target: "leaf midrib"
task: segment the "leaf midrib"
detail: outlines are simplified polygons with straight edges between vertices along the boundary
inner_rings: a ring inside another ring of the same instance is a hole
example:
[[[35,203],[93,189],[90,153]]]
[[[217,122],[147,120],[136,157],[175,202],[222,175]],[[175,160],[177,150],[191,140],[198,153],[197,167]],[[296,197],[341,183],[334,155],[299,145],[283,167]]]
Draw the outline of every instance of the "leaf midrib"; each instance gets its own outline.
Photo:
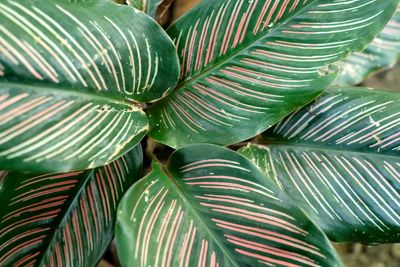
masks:
[[[87,184],[91,181],[92,177],[94,177],[94,173],[100,169],[98,168],[85,172],[85,176],[86,176],[80,184],[80,185],[79,189],[74,192],[73,196],[69,202],[67,208],[58,222],[55,226],[53,231],[51,233],[48,238],[45,238],[48,240],[46,248],[43,252],[41,256],[40,264],[36,266],[43,266],[50,252],[50,249],[52,245],[56,240],[57,233],[59,233],[65,227],[65,223],[68,219],[68,217],[77,206],[77,202],[80,198],[82,196],[83,192],[86,188]]]
[[[261,40],[265,38],[270,34],[272,35],[278,30],[282,27],[287,25],[293,18],[294,16],[303,12],[306,10],[318,0],[313,0],[315,1],[311,1],[301,8],[299,8],[297,12],[293,12],[284,20],[276,26],[263,34],[258,34],[260,35],[252,40],[255,40],[244,46],[240,49],[219,61],[214,64],[210,64],[201,71],[188,79],[185,79],[178,83],[173,93],[174,94],[181,89],[185,89],[186,85],[191,83],[196,80],[200,79],[204,76],[206,76],[211,72],[227,62],[241,53],[249,49],[253,45]],[[177,23],[186,18],[192,12],[188,12],[175,23]],[[167,31],[171,28],[175,25],[174,24],[169,27]],[[195,7],[193,10],[199,7]],[[172,38],[174,37],[170,36]]]
[[[260,142],[261,145],[267,147],[302,147],[306,149],[314,149],[330,151],[337,152],[346,152],[350,154],[361,154],[370,155],[378,157],[386,157],[391,158],[400,159],[400,155],[398,156],[394,156],[396,155],[375,151],[366,151],[344,148],[346,147],[339,147],[335,146],[335,147],[327,145],[321,145],[306,143],[282,140],[269,140],[267,139]]]
[[[190,206],[190,211],[193,216],[200,225],[207,233],[211,238],[217,245],[234,266],[238,267],[240,266],[234,258],[234,257],[216,237],[217,236],[214,231],[209,228],[201,215],[197,212],[196,208],[192,204],[192,203],[182,190],[180,188],[179,184],[175,180],[172,175],[169,171],[167,167],[160,163],[158,163],[160,167],[162,172],[164,173],[166,178],[167,178],[171,188],[173,188],[177,194],[181,199],[185,205]]]
[[[133,111],[141,111],[140,105],[133,101],[120,99],[114,96],[107,96],[99,95],[94,92],[79,92],[74,89],[68,90],[65,88],[56,87],[56,86],[43,85],[35,83],[30,84],[26,83],[8,82],[0,81],[0,92],[4,88],[18,88],[36,91],[40,91],[47,92],[50,94],[55,95],[55,91],[62,91],[65,95],[76,96],[78,99],[90,101],[94,101],[98,100],[98,101],[111,103],[116,104],[123,105],[132,110]]]

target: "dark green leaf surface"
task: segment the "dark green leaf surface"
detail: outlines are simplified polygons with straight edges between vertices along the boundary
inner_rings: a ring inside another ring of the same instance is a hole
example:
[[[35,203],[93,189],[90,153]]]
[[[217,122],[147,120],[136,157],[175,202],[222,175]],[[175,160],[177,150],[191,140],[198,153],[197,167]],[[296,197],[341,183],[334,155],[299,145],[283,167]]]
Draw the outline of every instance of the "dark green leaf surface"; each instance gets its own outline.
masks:
[[[86,1],[82,3],[68,2],[64,0],[50,0],[14,1],[0,0],[0,169],[36,172],[62,172],[92,168],[106,164],[126,153],[145,135],[148,129],[148,122],[143,111],[133,102],[138,101],[153,101],[165,95],[176,83],[179,70],[178,61],[173,43],[161,28],[151,19],[143,13],[126,6],[121,6],[109,1]]]
[[[113,237],[117,204],[124,193],[140,176],[142,167],[142,153],[140,144],[123,157],[104,167],[91,170],[60,174],[48,174],[37,176],[14,173],[0,172],[0,266],[95,266],[108,246]]]
[[[92,1],[80,3],[68,3],[64,0],[37,0],[22,2],[1,0],[2,50],[1,56],[2,72],[7,80],[15,80],[26,84],[43,82],[41,83],[52,84],[60,90],[75,91],[82,93],[92,93],[122,100],[144,102],[153,101],[159,99],[175,86],[178,77],[179,69],[172,42],[161,28],[156,23],[143,13],[126,6],[118,5],[109,1]]]
[[[0,165],[2,169],[40,173],[47,172],[62,172],[92,168],[108,163],[123,155],[142,139],[148,129],[148,121],[143,111],[135,107],[119,101],[93,95],[72,93],[42,86],[33,86],[0,82]]]
[[[186,147],[174,153],[165,168],[155,164],[151,173],[132,187],[121,202],[118,211],[116,231],[116,241],[118,254],[123,266],[265,266],[341,266],[340,261],[328,240],[273,182],[265,177],[251,162],[235,152],[213,145],[201,144]]]
[[[276,126],[273,132],[266,133],[266,146],[249,146],[240,151],[253,161],[305,210],[308,215],[335,241],[346,242],[379,243],[400,242],[400,94],[359,88],[331,88],[313,103],[295,112]]]
[[[151,137],[174,148],[187,144],[205,142],[226,145],[250,138],[272,126],[294,110],[308,103],[321,93],[334,79],[335,75],[328,65],[341,59],[351,52],[363,49],[385,25],[392,15],[399,1],[395,0],[358,1],[348,0],[341,1],[321,0],[250,1],[244,0],[233,1],[227,0],[216,1],[204,0],[171,26],[167,31],[176,44],[181,62],[181,77],[177,88],[171,95],[152,106],[149,112],[151,119]]]
[[[378,70],[392,67],[397,61],[400,55],[400,10],[398,6],[397,11],[384,29],[372,42],[364,51],[352,54],[345,60],[339,63],[340,68],[341,70],[336,84],[359,84],[371,73]]]

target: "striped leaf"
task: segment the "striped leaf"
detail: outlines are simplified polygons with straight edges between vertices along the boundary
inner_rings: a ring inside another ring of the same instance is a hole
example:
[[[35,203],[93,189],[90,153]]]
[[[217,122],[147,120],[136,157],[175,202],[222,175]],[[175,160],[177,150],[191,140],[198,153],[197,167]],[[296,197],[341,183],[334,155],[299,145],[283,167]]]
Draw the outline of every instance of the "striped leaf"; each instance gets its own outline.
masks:
[[[365,243],[373,243],[400,242],[400,94],[357,88],[333,88],[325,93],[313,103],[295,112],[275,127],[274,131],[266,137],[266,147],[251,146],[243,149],[242,153],[251,159],[278,184],[280,188],[293,198],[306,212],[328,235],[332,240],[341,242],[354,241]]]
[[[109,1],[87,1],[79,4],[62,0],[38,0],[19,2],[11,0],[0,0],[1,24],[1,73],[8,80],[23,82],[26,84],[47,84],[60,90],[72,91],[88,94],[95,94],[129,102],[135,101],[144,102],[154,101],[160,98],[175,86],[179,73],[178,61],[172,42],[158,25],[144,14],[126,6],[118,5]]]
[[[40,0],[24,1],[0,0],[0,168],[17,171],[46,172],[64,172],[92,168],[106,164],[126,153],[145,135],[148,129],[148,121],[144,113],[133,101],[151,101],[159,98],[175,85],[179,69],[175,49],[170,39],[154,21],[144,14],[126,6],[121,6],[108,1],[86,1],[82,3],[69,2],[64,0]]]
[[[146,134],[148,127],[147,119],[143,111],[135,107],[122,102],[101,97],[55,90],[41,86],[27,85],[0,82],[0,168],[15,171],[25,171],[38,173],[55,172],[67,172],[73,170],[80,170],[101,166],[114,160],[128,151]]]
[[[398,7],[396,12],[388,24],[383,30],[364,51],[352,54],[345,60],[339,63],[341,70],[336,84],[359,84],[372,72],[391,67],[395,64],[400,56],[400,7]]]
[[[124,193],[137,179],[141,173],[142,159],[141,147],[139,145],[123,157],[104,167],[86,171],[56,174],[49,174],[37,176],[2,172],[0,176],[0,266],[95,266],[112,239],[114,232],[116,209],[119,201]]]
[[[151,117],[151,137],[175,148],[189,143],[204,142],[226,145],[250,138],[265,130],[299,107],[305,105],[321,93],[335,78],[335,70],[327,66],[345,57],[349,52],[361,50],[381,30],[392,15],[399,0],[381,0],[361,1],[345,0],[341,1],[323,0],[252,0],[224,0],[218,1],[204,0],[170,27],[167,32],[175,42],[181,62],[181,77],[177,88],[171,95],[152,106],[149,112]]]
[[[328,240],[272,181],[268,179],[249,161],[235,152],[212,145],[203,144],[189,146],[179,150],[172,155],[166,168],[153,163],[153,171],[146,177],[134,185],[122,200],[118,209],[116,232],[117,251],[123,266],[266,266],[342,266],[336,254]]]
[[[161,23],[165,17],[166,14],[169,9],[174,1],[175,0],[127,0],[128,5],[129,5],[143,11],[147,14],[153,18],[159,23]]]

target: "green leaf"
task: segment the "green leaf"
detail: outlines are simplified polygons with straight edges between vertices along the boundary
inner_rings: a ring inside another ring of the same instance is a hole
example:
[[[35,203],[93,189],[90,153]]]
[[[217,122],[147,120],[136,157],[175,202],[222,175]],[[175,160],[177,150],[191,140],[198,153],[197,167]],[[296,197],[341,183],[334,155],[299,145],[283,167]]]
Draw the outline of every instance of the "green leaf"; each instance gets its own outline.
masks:
[[[175,0],[128,0],[127,3],[131,6],[143,11],[144,12],[153,18],[158,22],[160,23],[165,15],[165,14],[170,7],[174,1]]]
[[[95,266],[108,246],[113,237],[117,205],[125,191],[140,177],[142,168],[142,151],[139,144],[133,150],[123,157],[104,167],[91,170],[68,173],[48,174],[37,176],[15,173],[8,173],[4,172],[0,174],[0,266]]]
[[[123,155],[139,142],[146,133],[148,128],[148,121],[143,111],[135,107],[119,101],[99,96],[64,91],[42,86],[0,82],[0,168],[10,170],[40,173],[47,172],[65,172],[73,170],[79,170],[97,167],[110,162]]]
[[[130,102],[134,101],[145,102],[154,101],[160,98],[175,86],[179,73],[178,60],[171,41],[161,27],[143,13],[126,6],[118,5],[109,1],[97,1],[78,3],[69,3],[64,0],[36,0],[20,3],[10,0],[1,0],[2,46],[1,61],[3,74],[7,80],[22,81],[26,84],[36,83],[45,84],[51,84],[60,90],[75,91],[82,93],[91,93]]]
[[[361,83],[367,76],[373,72],[383,69],[392,67],[397,61],[400,56],[400,7],[398,7],[396,12],[388,24],[383,30],[364,51],[352,54],[345,60],[339,63],[341,70],[336,84],[351,84],[353,85]]]
[[[237,153],[214,145],[201,144],[186,147],[173,153],[166,168],[153,163],[153,171],[130,189],[121,201],[118,210],[116,232],[116,241],[118,254],[123,266],[281,266],[341,266],[340,261],[328,240],[273,182],[265,177],[252,163]]]
[[[76,3],[80,3],[85,2],[85,3],[92,2],[100,2],[113,1],[111,0],[64,0],[64,2]]]
[[[145,0],[125,0],[126,4],[139,10],[142,10],[143,12],[144,2]]]
[[[273,132],[266,134],[266,146],[260,147],[252,145],[240,151],[253,161],[305,210],[312,220],[325,231],[332,240],[342,242],[382,243],[400,242],[400,94],[357,88],[331,88],[313,103],[295,112],[276,126]]]
[[[328,65],[341,59],[351,52],[363,49],[384,26],[392,15],[399,0],[383,0],[369,1],[362,4],[357,1],[305,0],[269,1],[223,0],[219,1],[205,0],[176,22],[167,31],[176,44],[181,61],[181,77],[177,89],[168,97],[153,105],[149,110],[151,125],[150,136],[159,141],[173,147],[178,147],[191,143],[205,142],[226,145],[250,138],[272,126],[294,110],[308,103],[321,93],[335,78],[334,72]]]
[[[148,122],[144,113],[134,101],[152,101],[165,95],[176,84],[179,68],[175,49],[172,42],[162,29],[146,15],[127,6],[121,6],[108,1],[95,1],[80,3],[69,3],[64,0],[42,0],[22,1],[0,0],[0,168],[9,170],[39,172],[62,172],[92,168],[106,164],[126,153],[145,135],[148,129]]]

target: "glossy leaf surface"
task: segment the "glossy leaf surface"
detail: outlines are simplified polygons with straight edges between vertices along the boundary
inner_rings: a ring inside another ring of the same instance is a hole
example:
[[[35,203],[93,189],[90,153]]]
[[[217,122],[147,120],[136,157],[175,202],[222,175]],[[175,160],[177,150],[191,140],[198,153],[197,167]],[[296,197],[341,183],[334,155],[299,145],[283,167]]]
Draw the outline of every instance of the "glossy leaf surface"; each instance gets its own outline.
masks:
[[[146,133],[148,129],[148,121],[143,111],[125,103],[107,98],[76,93],[70,93],[40,86],[22,85],[15,83],[0,83],[0,165],[2,169],[40,173],[47,172],[63,172],[73,170],[81,170],[103,165],[116,159],[131,149]]]
[[[167,166],[162,167],[155,163],[151,173],[132,187],[124,197],[119,205],[116,230],[117,251],[123,266],[261,266],[267,265],[280,266],[340,266],[341,264],[327,239],[273,182],[267,178],[249,161],[237,153],[214,145],[201,144],[189,146],[179,150],[172,155]]]
[[[86,171],[56,174],[49,174],[37,176],[2,172],[0,176],[0,266],[95,266],[112,240],[114,233],[116,210],[119,201],[124,193],[141,175],[142,161],[142,154],[140,145],[123,157],[104,167]]]
[[[10,0],[1,0],[2,50],[1,56],[2,72],[7,80],[26,80],[25,84],[42,82],[47,84],[51,84],[61,90],[74,91],[82,93],[93,93],[122,100],[144,102],[153,101],[159,99],[175,86],[178,77],[179,67],[172,43],[161,27],[143,13],[126,6],[118,5],[109,1],[89,1],[81,3],[68,2],[64,0],[39,0],[27,1],[22,3]]]
[[[111,162],[131,149],[148,131],[148,122],[143,111],[133,101],[151,101],[159,98],[175,85],[179,70],[176,53],[171,40],[155,22],[143,13],[126,6],[121,6],[109,1],[87,1],[78,3],[61,0],[44,0],[22,1],[0,0],[0,169],[36,172],[61,172],[93,168]]]
[[[358,1],[304,0],[266,1],[256,0],[252,1],[242,0],[235,1],[225,0],[218,1],[204,0],[171,26],[167,32],[175,42],[181,62],[181,78],[177,88],[171,95],[152,106],[149,112],[151,119],[151,137],[174,148],[187,144],[205,142],[226,145],[250,138],[265,130],[299,107],[305,105],[321,93],[335,78],[334,71],[327,66],[341,59],[349,52],[361,50],[384,26],[395,10],[399,0],[379,0],[362,3]]]
[[[304,209],[307,213],[328,235],[333,241],[372,243],[400,242],[400,94],[357,88],[332,88],[325,93],[312,104],[295,112],[277,126],[272,133],[266,133],[266,147],[250,146],[243,149],[242,153],[252,160]]]
[[[353,85],[361,83],[370,73],[379,70],[392,67],[397,61],[400,55],[400,8],[398,7],[397,11],[384,29],[372,42],[364,51],[352,54],[345,60],[339,63],[341,70],[336,84],[351,84]]]

